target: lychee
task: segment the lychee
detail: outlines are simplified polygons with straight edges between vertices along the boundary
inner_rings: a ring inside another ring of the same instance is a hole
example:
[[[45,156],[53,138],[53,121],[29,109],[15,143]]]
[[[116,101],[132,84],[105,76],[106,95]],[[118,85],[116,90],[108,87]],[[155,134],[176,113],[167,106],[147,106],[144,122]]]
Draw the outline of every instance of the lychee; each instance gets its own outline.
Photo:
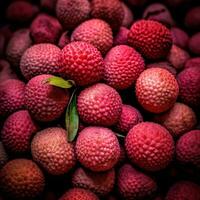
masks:
[[[114,46],[119,45],[127,45],[128,43],[128,37],[129,29],[128,29],[124,27],[120,27],[120,28],[117,34],[115,35],[114,40],[113,42]]]
[[[200,6],[196,6],[198,7],[192,7],[186,14],[185,20],[185,24],[188,28],[196,30],[200,30],[200,16],[199,14],[200,10]]]
[[[70,43],[70,38],[68,34],[68,31],[64,31],[66,32],[63,32],[59,40],[58,45],[61,49],[65,47],[66,45]]]
[[[200,57],[194,57],[196,58],[192,58],[188,59],[186,63],[185,64],[185,68],[195,67],[199,67],[200,69]]]
[[[132,24],[134,19],[134,17],[131,9],[123,2],[122,1],[122,5],[124,12],[124,17],[122,22],[122,26],[129,28]]]
[[[189,44],[188,45],[190,50],[193,54],[200,55],[200,32],[199,32],[195,34],[189,39]]]

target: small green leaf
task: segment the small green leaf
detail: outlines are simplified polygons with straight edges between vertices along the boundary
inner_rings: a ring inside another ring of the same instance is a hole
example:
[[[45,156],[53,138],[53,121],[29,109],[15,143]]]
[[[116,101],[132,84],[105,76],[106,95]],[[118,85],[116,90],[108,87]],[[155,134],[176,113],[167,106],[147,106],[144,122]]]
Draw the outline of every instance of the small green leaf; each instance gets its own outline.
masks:
[[[117,137],[125,138],[125,136],[117,133],[116,134]]]
[[[49,83],[51,85],[62,88],[67,89],[68,89],[74,86],[75,84],[76,83],[72,80],[66,80],[60,77],[54,76],[51,77],[47,79],[47,83]]]
[[[74,91],[72,95],[66,111],[65,119],[66,127],[68,135],[68,141],[71,142],[74,140],[77,134],[79,126],[79,118],[77,109],[76,100],[76,96],[75,92],[77,91]]]

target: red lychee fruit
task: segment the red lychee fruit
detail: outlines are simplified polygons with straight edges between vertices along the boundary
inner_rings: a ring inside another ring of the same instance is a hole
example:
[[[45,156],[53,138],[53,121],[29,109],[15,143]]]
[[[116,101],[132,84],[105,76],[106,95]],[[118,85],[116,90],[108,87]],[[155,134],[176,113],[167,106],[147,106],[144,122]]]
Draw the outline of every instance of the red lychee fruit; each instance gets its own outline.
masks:
[[[26,50],[27,49],[31,46],[32,42],[31,38],[30,37],[30,33],[29,29],[21,29],[17,31],[13,34],[13,35],[11,39],[10,39],[6,49],[6,56],[8,60],[11,64],[14,67],[18,69],[19,67],[21,58],[23,54]]]
[[[186,63],[185,64],[185,68],[195,67],[199,67],[200,69],[200,57],[194,57],[196,58],[192,58],[188,59]]]
[[[135,169],[130,165],[129,164],[125,164],[120,168],[118,176],[118,181],[117,183],[118,189],[121,195],[124,199],[130,200],[134,199],[135,200],[144,199],[148,199],[154,194],[157,189],[157,185],[155,181],[150,177],[139,171]]]
[[[62,27],[58,20],[55,18],[49,15],[42,13],[43,14],[39,14],[33,21],[30,28],[30,33],[35,43],[56,43],[59,38],[62,31]]]
[[[128,35],[128,43],[132,46],[136,48],[142,55],[148,59],[156,60],[157,59],[165,58],[169,52],[172,45],[172,36],[170,30],[160,23],[156,21],[148,20],[139,20],[133,24]]]
[[[200,55],[200,32],[199,32],[195,34],[189,39],[189,44],[188,45],[191,52],[197,55]]]
[[[172,136],[177,137],[186,132],[192,130],[196,124],[197,123],[197,119],[195,114],[193,110],[188,106],[182,103],[175,103],[173,107],[168,111],[159,115],[155,116],[154,119],[155,121],[164,126],[169,130],[172,135]]]
[[[109,129],[108,128],[98,127],[87,127],[80,132],[77,139],[75,149],[77,158],[82,165],[91,170],[99,172],[100,171],[105,171],[111,169],[117,162],[119,158],[120,154],[120,148],[118,140],[114,133]]]
[[[3,143],[0,141],[0,170],[8,161],[8,156],[5,150]]]
[[[122,108],[122,102],[121,98],[119,94],[116,90],[109,86],[105,84],[101,83],[98,83],[94,85],[87,88],[82,91],[78,97],[78,104],[77,102],[78,112],[81,120],[86,123],[91,125],[106,126],[110,126],[116,124],[121,114]]]
[[[113,42],[114,46],[119,45],[127,45],[128,43],[128,37],[129,29],[128,29],[124,27],[120,27],[119,31],[118,32],[115,36]]]
[[[200,107],[200,84],[199,86],[200,80],[200,68],[198,67],[191,67],[185,69],[178,74],[177,79],[179,86],[179,96],[181,101],[186,104],[192,107]]]
[[[147,110],[154,113],[160,113],[165,111],[172,107],[173,105],[176,101],[179,91],[178,83],[173,75],[165,69],[157,68],[149,68],[142,72],[137,80],[136,85],[136,96],[140,104]]]
[[[140,54],[134,49],[133,48],[126,45],[118,45],[120,46],[113,47],[107,54],[104,60],[105,65],[104,76],[104,80],[105,80],[107,84],[116,89],[125,89],[133,85],[140,74],[144,71],[145,67],[144,61]]]
[[[4,145],[7,150],[13,153],[24,153],[29,151],[30,149],[30,145],[31,139],[34,133],[38,130],[38,126],[36,124],[32,119],[28,111],[26,110],[21,110],[12,114],[8,117],[4,123],[1,133],[1,138]]]
[[[45,181],[44,176],[42,172],[39,168],[33,161],[25,159],[15,159],[13,160],[8,162],[0,171],[0,187],[2,192],[7,196],[8,196],[8,199],[18,199],[22,200],[29,199],[33,199],[39,195],[43,190],[44,189]]]
[[[66,90],[47,84],[47,80],[53,76],[44,74],[43,75],[39,75],[31,79],[27,84],[25,90],[25,104],[27,108],[31,114],[36,120],[43,121],[45,122],[54,120],[60,117],[68,103],[69,99],[69,94]]]
[[[79,188],[73,188],[69,190],[58,200],[99,200],[99,198],[93,193],[91,191]]]
[[[165,198],[167,200],[181,200],[185,199],[192,200],[199,200],[200,198],[200,186],[192,182],[186,181],[180,181],[172,185],[167,194]]]
[[[49,12],[54,12],[57,1],[58,0],[40,0],[40,4],[42,8],[43,8]]]
[[[20,66],[21,71],[24,77],[28,80],[29,80],[35,76],[42,74],[53,74],[58,75],[61,67],[61,57],[60,59],[61,50],[56,46],[52,44],[49,44],[45,43],[43,44],[37,44],[32,46],[25,51],[21,59]]]
[[[32,155],[34,160],[44,168],[49,174],[56,175],[60,175],[68,172],[75,164],[75,156],[73,146],[72,144],[68,143],[67,138],[67,134],[65,130],[61,128],[55,128],[48,128],[41,131],[37,133],[34,137],[32,141],[31,148]]]
[[[68,31],[64,31],[66,32],[63,32],[59,40],[58,45],[61,49],[65,47],[66,45],[70,43],[70,37],[68,35]]]
[[[134,19],[134,17],[131,9],[123,2],[122,1],[122,5],[124,12],[124,17],[122,22],[122,26],[129,28],[132,24]]]
[[[0,116],[5,116],[12,113],[16,111],[24,108],[24,102],[25,104],[24,97],[25,85],[22,81],[13,79],[9,79],[1,83],[0,88]]]
[[[137,124],[142,122],[143,120],[143,118],[140,112],[135,108],[129,105],[125,105],[125,103],[122,107],[122,112],[118,122],[116,125],[116,129],[120,132],[126,134],[128,133],[131,128]]]
[[[92,45],[88,43],[84,42],[78,42],[73,42],[67,45],[63,48],[61,52],[61,56],[62,62],[60,72],[62,76],[69,78],[73,80],[74,80],[77,85],[84,86],[92,84],[101,80],[103,77],[104,64],[102,56],[100,52]]]
[[[91,3],[91,16],[94,18],[99,18],[109,23],[113,30],[114,31],[118,30],[121,25],[122,25],[124,17],[124,10],[122,4],[123,3],[119,0],[108,0],[110,1],[104,0],[92,0]]]
[[[58,19],[62,24],[64,29],[66,30],[75,28],[77,26],[88,18],[89,18],[90,8],[90,2],[87,0],[72,0],[74,1],[68,0],[57,0],[56,9],[56,14]]]
[[[71,36],[71,41],[81,41],[86,42],[91,44],[99,50],[102,54],[103,55],[112,47],[113,41],[112,30],[109,25],[104,21],[100,19],[92,19],[88,20],[79,25],[73,32]]]
[[[92,172],[88,170],[86,170],[82,168],[78,168],[74,173],[72,178],[72,182],[74,187],[78,187],[82,188],[87,189],[101,196],[104,196],[108,194],[113,189],[115,181],[115,170],[113,169],[110,170],[105,172]]]
[[[196,6],[198,7],[192,7],[187,13],[185,19],[185,24],[188,28],[198,30],[200,30],[200,14],[199,16],[200,10],[200,6]]]
[[[143,122],[134,126],[129,132],[125,139],[125,146],[128,156],[132,162],[136,164],[143,169],[150,171],[157,171],[163,169],[168,166],[168,165],[171,161],[173,157],[174,149],[174,142],[172,137],[168,131],[165,128],[158,124],[151,122]]]
[[[181,163],[190,164],[191,164],[199,168],[200,168],[200,130],[193,130],[191,131],[186,133],[182,136],[180,138],[177,143],[176,148],[176,152],[177,158]]]

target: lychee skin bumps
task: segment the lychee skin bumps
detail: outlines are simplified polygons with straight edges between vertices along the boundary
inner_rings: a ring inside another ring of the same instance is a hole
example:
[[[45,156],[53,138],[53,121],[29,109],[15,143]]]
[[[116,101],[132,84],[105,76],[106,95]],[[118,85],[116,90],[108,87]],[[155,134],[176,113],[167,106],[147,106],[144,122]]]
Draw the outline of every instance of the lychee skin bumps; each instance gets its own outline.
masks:
[[[85,89],[79,94],[78,99],[77,108],[78,106],[78,112],[81,120],[86,123],[91,125],[106,126],[110,126],[116,124],[120,116],[122,109],[122,102],[121,98],[119,94],[116,90],[109,86],[105,84],[101,83],[98,83]]]
[[[158,68],[149,68],[141,73],[136,83],[136,96],[138,100],[138,101],[142,106],[145,109],[150,112],[156,113],[160,113],[165,111],[172,107],[176,100],[179,92],[179,89],[178,84],[175,78],[171,73],[164,69]]]
[[[130,200],[137,199],[148,199],[157,189],[157,185],[155,181],[150,177],[149,177],[141,172],[140,172],[135,169],[130,165],[129,164],[125,164],[120,168],[118,176],[118,184],[117,182],[118,188],[120,193],[124,199]]]
[[[80,132],[76,142],[75,151],[79,162],[87,168],[93,171],[105,171],[111,169],[117,162],[119,158],[120,154],[120,148],[118,140],[114,133],[109,129],[100,127],[87,127]]]
[[[33,139],[31,146],[31,150],[32,154],[34,160],[39,164],[49,173],[55,175],[60,175],[65,173],[69,171],[75,164],[75,159],[74,150],[72,144],[68,143],[67,138],[67,134],[65,130],[61,128],[47,128],[37,133]]]
[[[30,160],[24,159],[17,159],[10,161],[1,169],[0,174],[0,186],[1,190],[4,194],[10,198],[15,199],[23,200],[28,199],[33,199],[36,197],[43,191],[45,183],[44,176],[42,172],[35,163]]]
[[[154,60],[157,59],[165,58],[169,52],[172,45],[172,36],[170,30],[168,30],[165,26],[158,22],[150,20],[139,20],[133,24],[130,30],[128,37],[128,43],[141,53],[145,58]]]
[[[99,198],[93,193],[91,191],[79,188],[74,188],[69,190],[58,200],[99,200]]]
[[[132,162],[136,164],[143,169],[150,171],[157,171],[165,168],[171,162],[174,152],[174,144],[172,136],[170,134],[165,128],[158,124],[151,122],[143,122],[139,124],[138,124],[131,129],[125,139],[125,146],[127,153],[128,156]]]
[[[21,59],[20,66],[21,71],[24,77],[28,80],[29,80],[35,76],[42,74],[55,74],[55,75],[59,73],[61,63],[60,56],[61,50],[56,46],[52,44],[44,43],[46,44],[37,44],[32,46],[25,51]]]
[[[7,118],[4,124],[1,134],[2,141],[7,150],[14,153],[24,153],[30,150],[30,144],[32,135],[36,132],[38,128],[36,124],[32,119],[28,111],[26,110],[21,110],[14,113]]]
[[[141,72],[145,69],[145,66],[144,61],[140,54],[131,47],[124,45],[120,45],[111,49],[107,54],[104,60],[105,63],[104,78],[108,85],[117,89],[125,89],[131,86],[136,80],[139,76]]]
[[[188,164],[191,164],[199,168],[200,168],[200,130],[193,130],[191,131],[186,133],[182,136],[180,138],[177,143],[176,148],[176,152],[177,158],[180,162]]]
[[[62,49],[61,54],[62,63],[60,72],[62,76],[66,77],[70,79],[74,80],[77,85],[84,86],[92,84],[99,81],[103,78],[103,74],[104,66],[103,59],[101,53],[92,45],[88,43],[84,42],[78,42],[73,42],[67,45]]]
[[[93,19],[86,21],[79,25],[73,32],[71,36],[71,41],[82,41],[87,42],[95,46],[103,55],[112,47],[113,41],[112,30],[109,25],[105,21],[98,19]]]
[[[69,100],[69,96],[68,92],[62,89],[48,84],[47,82],[48,78],[52,77],[51,75],[47,75],[43,74],[44,75],[39,75],[31,79],[27,84],[25,90],[25,103],[27,108],[31,114],[36,120],[45,122],[54,120],[60,117],[60,116],[63,112]]]

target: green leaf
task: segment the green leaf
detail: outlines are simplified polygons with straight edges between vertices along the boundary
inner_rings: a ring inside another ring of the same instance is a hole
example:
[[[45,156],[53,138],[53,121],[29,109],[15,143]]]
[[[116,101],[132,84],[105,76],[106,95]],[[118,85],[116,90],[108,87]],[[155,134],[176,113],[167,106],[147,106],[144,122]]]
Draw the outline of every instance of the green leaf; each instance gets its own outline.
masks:
[[[68,89],[74,86],[75,84],[76,83],[72,80],[66,80],[60,77],[54,76],[51,77],[47,79],[47,83],[49,83],[51,85],[62,88],[67,89]]]
[[[116,134],[117,137],[125,138],[125,136],[117,133]]]
[[[68,141],[71,142],[74,140],[77,134],[79,127],[79,118],[77,109],[76,100],[76,94],[75,92],[77,91],[74,91],[72,95],[66,111],[65,119],[66,127],[68,135]]]

